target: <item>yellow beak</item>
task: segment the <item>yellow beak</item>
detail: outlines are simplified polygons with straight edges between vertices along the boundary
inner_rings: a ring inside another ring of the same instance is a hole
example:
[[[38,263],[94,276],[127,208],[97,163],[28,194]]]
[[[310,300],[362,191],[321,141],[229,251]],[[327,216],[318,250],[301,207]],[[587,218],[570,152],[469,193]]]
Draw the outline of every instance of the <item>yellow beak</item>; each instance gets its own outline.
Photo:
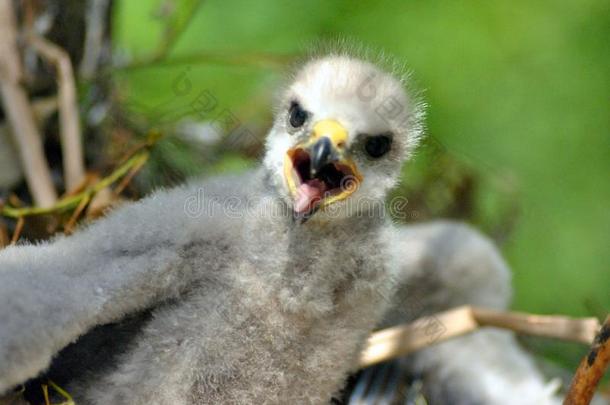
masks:
[[[315,123],[311,134],[308,140],[287,151],[284,162],[284,175],[287,186],[293,197],[297,195],[299,187],[304,183],[315,181],[324,181],[319,176],[319,171],[327,170],[328,165],[333,165],[335,169],[344,175],[340,185],[332,184],[326,189],[323,197],[316,204],[315,209],[323,208],[346,198],[354,192],[362,180],[362,176],[353,161],[347,157],[347,150],[348,132],[338,121],[331,119],[325,119]],[[307,161],[308,169],[304,170],[302,166],[303,161]]]
[[[311,138],[311,143],[318,141],[322,137],[328,137],[336,150],[344,150],[348,137],[347,131],[338,121],[330,119],[326,120],[323,120],[316,123],[313,128],[313,132]]]

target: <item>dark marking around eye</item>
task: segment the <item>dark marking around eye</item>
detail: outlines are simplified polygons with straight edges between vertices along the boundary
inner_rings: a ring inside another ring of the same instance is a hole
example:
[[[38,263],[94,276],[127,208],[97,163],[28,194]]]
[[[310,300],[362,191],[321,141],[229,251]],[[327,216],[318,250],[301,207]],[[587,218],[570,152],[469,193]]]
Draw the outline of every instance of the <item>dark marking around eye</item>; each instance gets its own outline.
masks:
[[[304,110],[298,102],[294,101],[290,104],[289,115],[289,120],[291,127],[298,128],[304,125],[309,115],[307,111]]]
[[[387,135],[379,135],[375,136],[369,136],[365,141],[365,150],[368,155],[373,158],[379,158],[386,154],[390,150],[392,142],[392,138]]]

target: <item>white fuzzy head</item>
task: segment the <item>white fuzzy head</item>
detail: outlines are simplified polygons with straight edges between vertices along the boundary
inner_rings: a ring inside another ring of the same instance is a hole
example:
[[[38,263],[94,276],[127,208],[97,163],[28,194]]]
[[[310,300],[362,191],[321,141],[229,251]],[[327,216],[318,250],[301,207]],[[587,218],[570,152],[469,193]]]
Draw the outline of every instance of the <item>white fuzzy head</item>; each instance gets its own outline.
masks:
[[[416,103],[409,98],[400,79],[369,62],[343,55],[331,55],[310,61],[297,72],[293,81],[281,96],[274,123],[267,140],[267,149],[264,164],[281,197],[285,199],[297,214],[316,217],[345,217],[356,213],[376,202],[382,204],[387,192],[398,180],[402,163],[409,157],[421,134],[421,112]]]

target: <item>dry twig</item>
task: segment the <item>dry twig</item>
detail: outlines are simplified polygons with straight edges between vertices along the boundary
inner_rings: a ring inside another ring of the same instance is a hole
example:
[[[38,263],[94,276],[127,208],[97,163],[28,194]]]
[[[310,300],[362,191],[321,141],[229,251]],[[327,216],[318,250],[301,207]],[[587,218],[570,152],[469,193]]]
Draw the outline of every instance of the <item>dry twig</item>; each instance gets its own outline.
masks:
[[[509,329],[520,333],[590,344],[600,326],[599,322],[596,318],[575,319],[562,316],[543,316],[512,312],[506,312],[463,306],[434,315],[421,318],[411,323],[386,329],[373,333],[369,339],[367,345],[360,358],[360,366],[365,367],[408,354],[440,342],[475,331],[481,327],[490,326]],[[430,334],[429,325],[442,325],[442,334]]]
[[[101,190],[113,184],[126,175],[135,167],[141,167],[148,158],[150,153],[149,150],[161,137],[160,133],[152,132],[148,137],[146,142],[142,144],[139,148],[108,176],[89,186],[79,193],[66,195],[55,204],[49,207],[20,207],[4,206],[0,207],[0,215],[12,218],[20,218],[29,216],[59,213],[66,212],[75,209],[81,204],[84,199],[90,199]]]
[[[64,233],[68,235],[72,233],[80,216],[91,201],[91,195],[85,195],[81,201],[72,214],[68,222],[64,226]]]
[[[86,79],[91,79],[96,71],[104,46],[105,19],[110,2],[109,0],[88,0],[87,4],[86,25],[85,44],[83,48],[83,56],[80,63],[79,70],[80,76]]]
[[[42,384],[41,387],[43,394],[45,405],[75,405],[74,401],[68,392],[61,388],[57,384],[50,380],[49,379],[48,384]],[[58,404],[52,404],[50,401],[49,390],[49,386],[61,396],[66,400]]]
[[[28,216],[49,214],[66,212],[77,207],[83,199],[90,198],[100,190],[112,184],[129,172],[132,167],[137,166],[148,159],[149,151],[141,151],[129,159],[122,165],[114,171],[108,176],[104,178],[97,183],[87,188],[83,191],[77,194],[68,196],[60,200],[55,204],[49,207],[29,207],[17,208],[6,206],[0,209],[0,214],[12,218],[19,218]]]
[[[505,312],[481,308],[472,308],[473,317],[480,326],[490,326],[509,329],[519,333],[576,342],[589,345],[594,339],[596,334],[600,328],[600,323],[598,319],[592,317],[590,318],[576,319],[564,316],[554,316],[538,315],[514,312]]]
[[[567,395],[564,401],[564,405],[584,405],[589,404],[595,392],[597,385],[607,369],[610,362],[610,316],[608,316],[605,321],[590,350],[587,355],[581,362],[573,379]]]
[[[29,44],[42,56],[56,67],[59,105],[60,135],[62,149],[63,165],[66,191],[70,191],[80,185],[85,177],[85,170],[81,134],[80,119],[77,100],[76,88],[72,66],[69,56],[63,49],[35,33],[30,33],[27,37]]]
[[[17,223],[10,242],[11,245],[17,243],[20,237],[23,230],[24,224],[25,226],[25,221],[23,217],[21,217],[17,219]]]
[[[109,188],[104,188],[96,193],[91,200],[86,209],[86,216],[90,219],[94,219],[102,216],[107,209],[120,203],[121,199],[119,196],[115,195],[113,191]]]
[[[114,196],[116,197],[120,195],[133,179],[135,176],[142,168],[146,162],[144,160],[138,164],[133,166],[130,170],[116,187],[113,191]]]
[[[46,159],[44,153],[41,139],[27,95],[20,85],[22,74],[20,59],[16,46],[16,30],[12,0],[0,0],[0,92],[5,110],[19,154],[29,189],[36,204],[42,207],[48,207],[54,204],[57,198]]]
[[[5,223],[1,218],[0,220],[0,249],[4,248],[6,246],[10,243],[10,239],[8,233],[8,229]]]

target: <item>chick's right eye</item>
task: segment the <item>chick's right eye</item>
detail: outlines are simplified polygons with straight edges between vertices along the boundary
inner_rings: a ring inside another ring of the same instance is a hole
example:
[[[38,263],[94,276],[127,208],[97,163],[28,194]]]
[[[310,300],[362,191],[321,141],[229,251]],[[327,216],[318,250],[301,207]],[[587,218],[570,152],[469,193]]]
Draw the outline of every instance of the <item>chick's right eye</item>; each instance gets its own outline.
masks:
[[[289,120],[291,127],[298,128],[304,125],[308,117],[308,113],[302,108],[298,102],[292,102],[290,106],[289,113]]]

